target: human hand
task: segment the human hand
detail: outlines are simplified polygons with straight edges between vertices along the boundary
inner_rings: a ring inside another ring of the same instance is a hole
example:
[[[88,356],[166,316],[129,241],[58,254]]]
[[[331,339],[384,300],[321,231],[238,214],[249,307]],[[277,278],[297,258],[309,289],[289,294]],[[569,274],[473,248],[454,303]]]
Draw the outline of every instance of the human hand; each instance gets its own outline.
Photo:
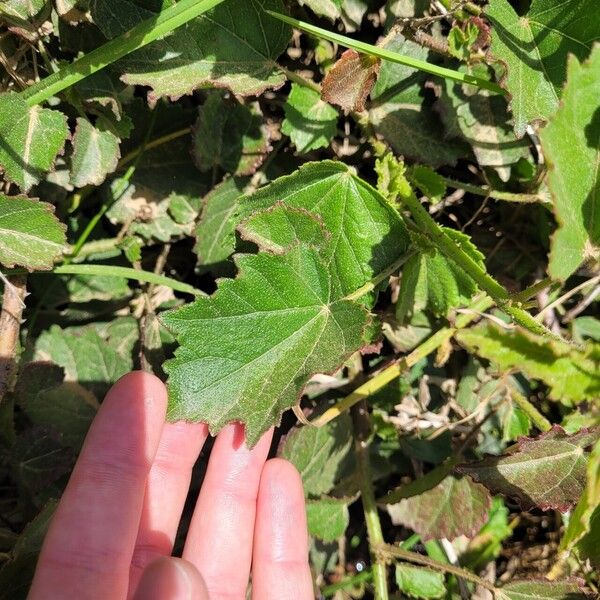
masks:
[[[190,482],[191,470],[208,435],[205,424],[181,422],[164,424],[167,400],[164,384],[152,375],[136,372],[124,376],[110,391],[92,425],[65,492],[53,518],[42,549],[29,597],[30,600],[125,600],[207,600],[244,599],[251,569],[254,600],[307,600],[314,597],[307,559],[307,530],[302,484],[295,468],[283,459],[266,460],[273,431],[267,432],[251,451],[245,445],[242,425],[229,425],[217,436],[187,536],[182,559],[170,558]]]

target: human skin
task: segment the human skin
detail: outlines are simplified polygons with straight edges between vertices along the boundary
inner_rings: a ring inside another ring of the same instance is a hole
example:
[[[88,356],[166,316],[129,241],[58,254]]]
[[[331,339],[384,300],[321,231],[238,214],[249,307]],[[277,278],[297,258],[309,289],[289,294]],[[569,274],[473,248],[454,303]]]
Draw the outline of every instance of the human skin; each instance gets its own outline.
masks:
[[[29,596],[30,600],[76,599],[81,600],[218,600],[245,599],[251,572],[253,600],[307,600],[314,597],[308,561],[308,542],[303,491],[299,474],[288,461],[267,458],[273,432],[269,430],[251,450],[246,447],[242,425],[227,425],[216,438],[185,542],[182,559],[170,556],[190,484],[192,468],[209,434],[204,424],[183,422],[165,423],[167,396],[163,382],[148,373],[132,372],[117,382],[107,395],[91,427],[70,480],[54,516],[44,542]]]

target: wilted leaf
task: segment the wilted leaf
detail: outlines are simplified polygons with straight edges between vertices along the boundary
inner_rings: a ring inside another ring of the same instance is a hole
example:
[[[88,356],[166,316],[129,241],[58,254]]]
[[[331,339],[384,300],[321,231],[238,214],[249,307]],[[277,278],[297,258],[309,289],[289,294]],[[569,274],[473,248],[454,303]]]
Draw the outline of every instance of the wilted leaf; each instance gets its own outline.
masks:
[[[594,40],[600,39],[600,13],[597,9],[596,0],[566,0],[562,2],[551,0],[533,0],[529,11],[523,16],[518,15],[507,0],[492,0],[485,13],[493,24],[491,54],[504,64],[506,72],[501,81],[511,96],[511,105],[517,136],[522,137],[529,122],[548,119],[558,106],[562,86],[566,78],[567,54],[572,53],[581,60],[588,56]]]
[[[198,263],[207,270],[221,269],[225,261],[233,254],[235,247],[235,234],[236,222],[234,216],[239,207],[239,201],[244,193],[244,189],[249,182],[248,178],[229,178],[217,186],[203,198],[203,206],[200,219],[196,228],[196,244],[194,249],[198,256]]]
[[[365,103],[375,84],[381,63],[379,59],[364,54],[360,54],[354,50],[348,49],[327,73],[322,83],[322,98],[327,102],[339,106],[346,112],[365,110]]]
[[[299,153],[305,153],[329,145],[336,132],[338,115],[336,109],[321,99],[317,91],[293,83],[290,93],[284,106],[285,118],[282,124],[282,132],[290,137]]]
[[[254,446],[262,433],[279,422],[282,412],[297,402],[308,379],[315,373],[333,371],[365,343],[364,335],[371,318],[360,304],[345,299],[338,284],[340,272],[333,282],[334,268],[313,249],[299,246],[284,254],[237,255],[236,264],[239,272],[236,280],[222,280],[216,293],[210,298],[200,298],[194,303],[164,316],[163,321],[175,335],[180,345],[173,358],[164,367],[169,376],[170,401],[168,411],[169,420],[187,419],[208,422],[211,432],[216,432],[229,422],[238,421],[245,423],[248,443]]]
[[[553,582],[541,579],[539,580],[529,580],[515,581],[506,585],[501,588],[501,593],[504,599],[511,600],[584,600],[588,597],[582,592],[578,583],[574,581],[559,581]]]
[[[403,269],[399,296],[396,309],[396,314],[399,321],[403,322],[410,316],[424,309],[428,309],[436,315],[446,316],[450,309],[467,303],[477,291],[477,285],[463,270],[436,250],[415,255],[408,260]],[[475,262],[484,267],[484,257],[467,235],[456,230],[444,227],[443,229]]]
[[[554,211],[559,226],[552,239],[548,271],[553,278],[564,280],[574,273],[585,259],[600,260],[600,172],[598,168],[600,161],[600,45],[597,45],[588,62],[581,64],[573,57],[569,62],[567,83],[564,89],[560,107],[541,134],[542,145],[549,167],[549,187],[552,195]]]
[[[321,427],[299,427],[293,430],[285,439],[278,454],[292,463],[298,470],[302,479],[306,497],[318,497],[331,491],[341,478],[343,465],[348,456],[353,443],[352,432],[352,423],[346,413]]]
[[[405,227],[398,214],[375,189],[354,174],[353,170],[340,162],[322,161],[318,163],[307,163],[290,176],[281,177],[268,186],[241,200],[238,219],[242,220],[254,212],[282,202],[288,206],[301,208],[318,214],[331,235],[332,242],[326,245],[323,256],[334,284],[340,287],[344,295],[355,291],[405,253],[409,242]]]
[[[570,509],[580,498],[585,486],[587,459],[586,448],[594,444],[600,436],[600,429],[583,431],[570,437],[560,427],[555,425],[552,430],[535,438],[521,438],[517,444],[501,456],[491,456],[479,461],[460,465],[456,468],[462,473],[468,475],[494,492],[517,498],[525,510],[535,506],[543,510],[555,509],[564,512]]]
[[[221,92],[216,91],[209,94],[205,103],[200,107],[198,119],[194,128],[193,137],[194,154],[198,168],[203,171],[213,170],[218,167],[234,175],[248,175],[254,173],[266,156],[268,148],[268,137],[258,103],[245,105],[233,100],[226,100]]]
[[[27,192],[31,187],[39,182],[47,171],[51,169],[57,155],[62,149],[69,134],[66,118],[61,112],[36,106],[28,107],[26,102],[18,94],[10,93],[0,96],[0,153],[0,167],[4,172],[5,178],[19,186],[23,192]]]
[[[404,594],[412,598],[433,599],[442,597],[446,594],[445,579],[443,573],[424,567],[419,567],[402,563],[398,563],[395,567],[395,577],[398,588]]]
[[[55,259],[61,255],[65,247],[65,227],[54,215],[54,209],[52,205],[22,196],[10,197],[0,194],[0,262],[4,267],[23,266],[30,270],[50,269]]]
[[[136,52],[117,63],[124,73],[122,79],[129,84],[151,86],[153,97],[168,96],[177,98],[203,86],[227,87],[239,95],[257,95],[266,89],[281,86],[286,78],[274,62],[285,49],[291,34],[289,27],[268,15],[265,9],[281,13],[286,11],[281,0],[249,0],[242,2],[228,0],[207,13],[177,29],[166,38]],[[131,0],[95,0],[91,7],[93,20],[109,39],[125,32],[139,22],[156,14]]]
[[[323,497],[317,500],[308,500],[306,505],[308,526],[309,533],[313,536],[323,541],[333,541],[343,536],[349,523],[348,501],[345,499]]]
[[[457,340],[470,351],[491,361],[499,371],[517,369],[534,378],[543,380],[550,388],[549,393],[550,397],[565,404],[597,397],[600,392],[599,352],[596,346],[589,344],[580,349],[566,343],[535,335],[520,329],[508,331],[491,324],[486,324],[458,332]]]
[[[393,523],[403,525],[412,529],[425,540],[446,538],[454,539],[462,535],[469,537],[475,534],[486,522],[491,503],[491,498],[485,487],[472,481],[467,477],[456,477],[450,474],[434,487],[426,491],[402,500],[396,504],[388,505],[387,508]]]
[[[383,61],[378,79],[371,95],[372,103],[369,113],[369,119],[375,129],[392,147],[396,153],[415,160],[425,162],[434,167],[445,164],[454,164],[458,158],[466,154],[459,144],[446,140],[438,117],[424,102],[423,85],[428,76],[404,65]],[[385,48],[421,60],[427,60],[427,50],[397,35]]]
[[[111,132],[94,126],[86,118],[78,118],[76,131],[73,140],[73,153],[71,157],[71,183],[76,187],[82,187],[86,185],[99,185],[103,182],[107,175],[115,170],[120,155],[119,146],[119,138]]]

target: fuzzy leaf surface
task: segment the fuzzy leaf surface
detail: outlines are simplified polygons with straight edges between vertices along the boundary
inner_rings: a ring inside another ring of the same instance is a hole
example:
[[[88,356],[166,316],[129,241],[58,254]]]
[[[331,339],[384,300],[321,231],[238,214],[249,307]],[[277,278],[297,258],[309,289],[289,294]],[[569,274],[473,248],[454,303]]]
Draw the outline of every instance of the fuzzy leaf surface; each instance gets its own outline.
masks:
[[[581,589],[576,582],[566,581],[558,581],[552,582],[544,580],[523,580],[521,581],[515,581],[502,587],[500,593],[502,598],[509,600],[584,600],[589,597],[582,593]]]
[[[561,105],[541,134],[543,149],[549,165],[549,186],[552,196],[555,215],[559,226],[552,238],[548,272],[555,279],[566,280],[587,259],[600,260],[600,44],[597,44],[589,60],[581,64],[573,57],[569,61],[567,83],[563,92]]]
[[[341,289],[343,295],[352,293],[382,271],[405,253],[409,243],[408,233],[399,215],[374,188],[355,175],[349,167],[337,162],[323,161],[319,163],[307,163],[292,175],[279,178],[270,185],[241,200],[238,218],[242,219],[256,211],[281,202],[292,208],[300,208],[319,215],[332,240],[323,248],[323,258],[330,271],[333,284]]]
[[[597,345],[587,344],[580,349],[562,342],[543,338],[520,329],[508,331],[491,324],[486,324],[458,332],[456,338],[465,348],[491,361],[500,372],[515,368],[534,378],[544,381],[550,388],[549,393],[550,397],[565,404],[574,403],[597,397],[600,392],[600,370],[598,369],[599,353]]]
[[[61,112],[36,106],[30,108],[18,94],[10,93],[0,96],[0,161],[0,167],[4,172],[4,176],[25,192],[40,181],[45,173],[50,170],[57,156],[62,149],[69,132],[66,118]]]
[[[249,0],[242,2],[228,0],[207,13],[179,28],[164,39],[134,53],[117,63],[123,71],[122,79],[128,84],[150,86],[154,97],[166,96],[179,97],[203,86],[227,87],[237,95],[257,95],[267,89],[281,86],[286,78],[276,66],[275,60],[285,49],[291,34],[289,27],[269,16],[264,9],[285,13],[282,0]],[[125,32],[142,20],[152,17],[156,12],[147,9],[148,4],[129,0],[93,0],[91,7],[93,19],[106,37],[112,38]],[[154,3],[153,9],[159,10],[162,3]]]
[[[321,98],[317,91],[293,83],[290,93],[284,106],[285,118],[282,124],[282,132],[290,137],[298,152],[302,154],[329,145],[336,132],[338,116],[337,110]]]
[[[507,0],[492,0],[485,13],[493,25],[491,52],[494,57],[504,63],[506,71],[503,83],[510,95],[516,133],[520,138],[524,135],[527,124],[533,121],[548,119],[558,106],[562,86],[566,78],[567,57],[570,52],[581,60],[588,56],[594,41],[600,39],[600,13],[597,9],[596,0],[566,0],[560,3],[553,0],[533,0],[527,15],[519,16]]]
[[[346,413],[321,427],[299,427],[293,430],[286,438],[278,454],[292,463],[298,470],[301,476],[306,497],[316,498],[331,491],[341,478],[344,461],[346,460],[352,447],[352,423]]]
[[[77,126],[73,140],[73,153],[71,157],[71,184],[77,187],[82,187],[86,185],[99,185],[103,182],[107,175],[115,170],[120,154],[119,145],[120,141],[118,137],[110,131],[97,128],[86,119],[79,117],[77,121]]]
[[[397,586],[402,593],[412,598],[430,599],[441,598],[446,594],[445,579],[443,574],[437,571],[424,567],[419,567],[403,563],[398,563],[395,567],[395,577]]]
[[[593,430],[584,430],[569,437],[559,426],[554,426],[550,431],[535,438],[521,438],[516,446],[501,456],[491,456],[476,462],[459,465],[457,469],[462,473],[468,475],[494,492],[517,498],[524,508],[538,507],[543,510],[555,509],[564,512],[570,509],[580,498],[586,483],[587,454],[584,450],[595,443],[600,437],[600,428]]]
[[[310,534],[319,539],[326,542],[335,540],[343,536],[349,524],[349,516],[347,499],[329,498],[325,497],[317,500],[308,500],[306,505],[308,528]]]
[[[298,246],[282,256],[265,253],[237,256],[238,277],[233,280],[223,280],[215,294],[166,315],[163,321],[175,335],[180,345],[173,360],[166,362],[165,369],[169,375],[170,399],[167,419],[206,421],[214,434],[230,421],[245,422],[248,443],[253,446],[266,430],[279,422],[282,412],[295,404],[309,378],[315,373],[333,371],[364,344],[364,333],[370,322],[370,316],[359,303],[346,300],[333,280],[332,268],[315,249]]]
[[[403,525],[412,529],[425,540],[446,538],[453,539],[462,535],[469,537],[475,534],[486,522],[491,503],[491,497],[485,488],[466,477],[456,477],[450,474],[434,487],[426,491],[402,500],[396,504],[388,505],[387,508],[393,523]]]
[[[65,228],[54,215],[54,209],[52,205],[22,196],[10,197],[0,194],[0,262],[4,267],[23,266],[30,270],[37,269],[50,269],[54,261],[62,252],[66,244]]]

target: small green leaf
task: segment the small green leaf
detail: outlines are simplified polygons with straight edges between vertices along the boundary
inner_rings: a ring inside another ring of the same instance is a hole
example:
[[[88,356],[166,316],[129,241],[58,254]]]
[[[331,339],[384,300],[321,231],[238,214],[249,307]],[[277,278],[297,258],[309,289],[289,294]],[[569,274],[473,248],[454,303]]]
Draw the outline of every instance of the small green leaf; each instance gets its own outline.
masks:
[[[342,499],[324,497],[317,500],[308,500],[306,507],[309,534],[325,542],[333,541],[343,536],[349,524],[348,499]]]
[[[454,539],[462,535],[470,537],[476,533],[486,521],[491,504],[491,498],[485,487],[472,481],[467,477],[456,477],[450,474],[434,487],[411,497],[402,499],[399,503],[388,505],[387,509],[394,524],[400,524],[410,528],[422,536],[424,540],[445,538]]]
[[[600,260],[600,174],[598,167],[600,160],[600,46],[597,45],[588,61],[581,64],[573,57],[569,62],[567,83],[563,92],[561,105],[541,134],[542,146],[549,165],[549,186],[552,196],[555,215],[559,225],[558,229],[552,238],[548,272],[555,279],[566,280],[587,259]]]
[[[544,510],[554,509],[566,512],[579,500],[585,487],[587,460],[586,448],[594,444],[600,436],[600,428],[593,430],[583,430],[577,434],[569,436],[560,427],[555,425],[552,430],[535,438],[521,438],[517,444],[501,456],[492,456],[476,462],[459,465],[456,469],[484,485],[495,493],[500,493],[518,499],[525,510],[534,506]]]
[[[65,228],[54,215],[54,207],[49,204],[21,196],[10,197],[0,194],[0,263],[5,267],[22,266],[30,270],[50,269],[53,263],[62,253],[65,247]]]
[[[309,377],[318,372],[332,372],[365,343],[364,335],[371,318],[361,305],[345,299],[337,283],[341,276],[313,249],[298,245],[286,254],[238,255],[236,262],[239,272],[236,280],[223,280],[212,298],[201,298],[194,303],[164,316],[164,323],[175,335],[180,345],[173,358],[164,367],[169,376],[170,399],[167,418],[173,421],[181,419],[206,421],[214,434],[231,421],[245,422],[248,443],[253,446],[266,430],[279,422],[282,412],[297,402]]]
[[[415,165],[410,168],[407,175],[410,180],[421,192],[425,196],[432,202],[439,202],[446,193],[446,184],[443,178],[431,168],[425,165]]]
[[[77,121],[77,125],[73,140],[73,153],[71,157],[71,183],[76,187],[82,187],[88,185],[100,185],[109,173],[114,171],[120,157],[119,145],[120,141],[112,132],[95,127],[86,119],[79,117]]]
[[[402,593],[412,598],[427,599],[441,598],[446,594],[445,579],[443,574],[425,567],[419,567],[402,563],[398,563],[395,567],[395,577],[397,586]]]
[[[520,138],[524,135],[527,124],[533,121],[548,119],[558,106],[562,86],[566,78],[567,57],[570,52],[580,59],[587,57],[595,40],[600,39],[600,13],[597,9],[596,0],[566,0],[559,3],[552,0],[533,0],[528,13],[522,16],[518,15],[507,0],[491,0],[486,12],[487,17],[493,23],[491,54],[505,66],[506,73],[500,80],[512,98],[510,105],[513,113],[516,133]]]
[[[348,458],[353,443],[352,434],[352,423],[346,413],[321,427],[298,427],[292,430],[285,439],[278,454],[295,465],[301,476],[303,483],[305,495],[309,497],[317,498],[330,492],[341,479],[345,462]]]
[[[249,175],[255,172],[263,161],[268,151],[268,136],[258,104],[242,104],[235,100],[226,100],[221,92],[216,91],[209,94],[205,103],[200,107],[198,119],[194,127],[193,144],[196,163],[201,171],[211,171],[218,167],[234,175]]]
[[[60,112],[36,106],[30,108],[20,95],[9,93],[0,96],[0,137],[2,141],[0,148],[0,167],[8,180],[17,184],[23,192],[29,191],[31,187],[39,182],[47,171],[51,169],[56,157],[63,148],[65,141],[69,134],[66,117]]]
[[[302,154],[329,145],[336,132],[338,116],[337,110],[320,98],[318,92],[308,88],[300,86],[294,83],[284,106],[285,118],[282,124],[282,132],[290,137],[298,152]]]
[[[532,334],[521,329],[509,331],[490,324],[486,324],[458,332],[456,339],[467,349],[491,361],[498,370],[503,372],[513,368],[521,371],[533,378],[543,380],[550,388],[549,393],[550,397],[565,404],[596,398],[600,390],[600,373],[598,369],[598,346],[589,343],[581,349],[563,342]]]
[[[578,583],[574,581],[549,581],[540,579],[538,580],[529,580],[515,581],[508,584],[501,588],[500,593],[503,600],[584,600],[589,597],[582,592]]]

